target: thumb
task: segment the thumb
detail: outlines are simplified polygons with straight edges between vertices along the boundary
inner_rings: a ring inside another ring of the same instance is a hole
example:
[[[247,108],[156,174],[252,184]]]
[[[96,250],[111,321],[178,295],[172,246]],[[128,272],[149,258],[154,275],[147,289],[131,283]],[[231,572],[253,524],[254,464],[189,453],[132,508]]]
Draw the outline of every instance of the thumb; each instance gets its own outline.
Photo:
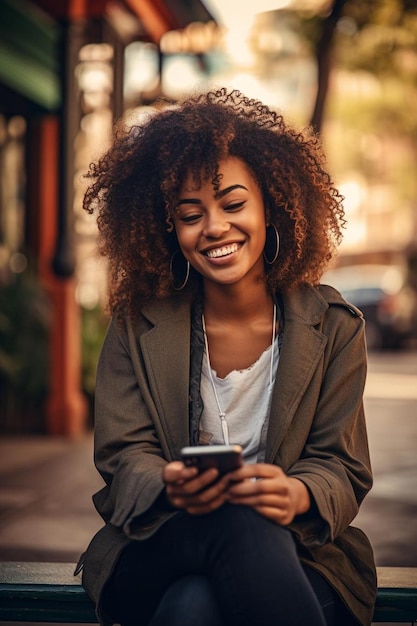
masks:
[[[184,464],[180,461],[174,461],[167,464],[164,469],[163,474],[163,480],[166,484],[176,482],[182,477],[182,473],[184,469]]]

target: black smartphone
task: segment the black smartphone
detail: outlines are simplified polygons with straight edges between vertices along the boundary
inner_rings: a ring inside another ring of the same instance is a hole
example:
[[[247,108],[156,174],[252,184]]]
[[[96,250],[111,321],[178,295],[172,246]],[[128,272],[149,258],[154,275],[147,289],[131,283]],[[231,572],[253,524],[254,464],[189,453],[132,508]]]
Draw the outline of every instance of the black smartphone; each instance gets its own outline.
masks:
[[[220,476],[224,474],[239,468],[243,465],[242,449],[240,445],[208,445],[204,446],[190,446],[181,449],[181,457],[185,465],[190,466],[196,466],[200,472],[213,467],[218,468]]]

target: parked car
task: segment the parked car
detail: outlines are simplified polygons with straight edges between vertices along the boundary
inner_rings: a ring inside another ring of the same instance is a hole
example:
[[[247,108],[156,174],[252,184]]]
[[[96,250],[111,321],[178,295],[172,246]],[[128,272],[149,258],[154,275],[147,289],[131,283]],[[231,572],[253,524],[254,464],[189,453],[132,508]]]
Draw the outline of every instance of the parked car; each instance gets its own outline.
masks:
[[[367,342],[369,350],[388,349],[398,349],[404,346],[404,342],[413,337],[417,337],[417,292],[408,284],[406,269],[399,265],[353,265],[332,269],[325,273],[321,282],[331,285],[341,292],[344,297],[363,312],[366,323],[366,334]]]

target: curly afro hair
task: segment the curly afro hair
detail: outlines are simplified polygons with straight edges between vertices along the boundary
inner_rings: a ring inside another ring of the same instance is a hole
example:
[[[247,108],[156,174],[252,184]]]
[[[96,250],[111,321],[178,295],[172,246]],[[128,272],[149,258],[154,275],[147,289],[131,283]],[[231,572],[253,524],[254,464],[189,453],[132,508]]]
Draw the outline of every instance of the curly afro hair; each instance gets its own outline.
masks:
[[[218,163],[231,155],[245,162],[260,186],[268,219],[277,227],[280,237],[280,251],[275,264],[265,266],[267,286],[273,291],[290,288],[301,283],[317,284],[342,237],[341,233],[345,223],[341,197],[324,167],[324,160],[319,140],[311,131],[299,132],[289,127],[281,115],[254,99],[249,99],[236,90],[220,89],[191,97],[178,104],[149,115],[143,123],[129,128],[119,128],[112,146],[98,162],[91,165],[87,177],[93,180],[84,197],[84,208],[91,213],[96,212],[99,231],[99,252],[109,260],[110,280],[109,307],[112,313],[134,316],[144,302],[152,298],[163,298],[176,293],[171,281],[170,261],[178,246],[172,219],[181,186],[186,176],[191,174],[197,182],[211,180],[215,189],[219,184]],[[192,269],[186,290],[198,289],[199,277]]]

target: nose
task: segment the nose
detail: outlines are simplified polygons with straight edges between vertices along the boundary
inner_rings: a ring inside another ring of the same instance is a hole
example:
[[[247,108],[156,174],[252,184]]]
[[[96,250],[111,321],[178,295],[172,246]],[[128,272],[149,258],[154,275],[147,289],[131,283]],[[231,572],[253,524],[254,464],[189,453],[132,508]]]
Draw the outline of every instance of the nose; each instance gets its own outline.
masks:
[[[230,224],[228,220],[228,216],[223,210],[213,209],[206,212],[204,227],[203,233],[205,237],[210,238],[219,238],[230,229]]]

